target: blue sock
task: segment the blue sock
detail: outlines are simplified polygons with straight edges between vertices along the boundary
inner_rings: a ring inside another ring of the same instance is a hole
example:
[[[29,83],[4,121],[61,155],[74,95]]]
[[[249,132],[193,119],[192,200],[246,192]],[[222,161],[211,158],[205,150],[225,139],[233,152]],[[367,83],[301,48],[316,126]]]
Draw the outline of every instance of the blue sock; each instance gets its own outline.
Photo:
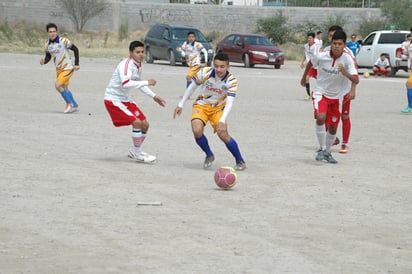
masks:
[[[232,137],[226,144],[226,146],[228,149],[232,154],[235,158],[236,159],[236,163],[243,163],[245,162],[242,157],[237,143]]]
[[[63,92],[61,92],[61,96],[62,96],[66,103],[67,104],[71,104],[72,102],[70,98],[69,92],[67,90],[63,90]]]
[[[205,135],[203,135],[199,138],[195,138],[196,142],[200,147],[206,154],[208,156],[213,156],[213,154],[208,143],[208,141]]]
[[[411,108],[412,108],[412,88],[408,88],[407,91],[408,103],[408,107]]]
[[[72,91],[67,90],[71,103],[74,107],[78,107],[78,105],[73,96],[71,92]]]
[[[187,81],[187,83],[186,88],[190,86],[191,82],[192,81]]]

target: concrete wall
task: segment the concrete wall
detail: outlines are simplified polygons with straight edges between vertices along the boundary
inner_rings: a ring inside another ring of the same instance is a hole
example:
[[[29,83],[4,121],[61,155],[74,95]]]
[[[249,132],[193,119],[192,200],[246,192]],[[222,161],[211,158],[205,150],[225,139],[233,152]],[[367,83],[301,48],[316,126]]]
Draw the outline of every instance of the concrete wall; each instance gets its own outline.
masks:
[[[380,9],[325,8],[277,7],[233,6],[169,4],[153,3],[143,3],[131,2],[123,1],[109,1],[109,8],[97,18],[91,19],[86,25],[85,30],[108,30],[117,32],[121,24],[128,24],[130,30],[140,30],[145,31],[153,24],[163,22],[190,25],[197,27],[204,32],[216,31],[223,32],[254,32],[257,18],[275,16],[280,10],[287,18],[290,25],[302,24],[308,21],[315,22],[323,22],[338,15],[343,17],[346,21],[345,30],[349,32],[355,31],[363,18],[378,18],[381,14]],[[0,20],[23,20],[45,24],[49,22],[54,22],[60,26],[64,25],[66,30],[74,30],[73,25],[57,0],[3,0],[0,4]]]

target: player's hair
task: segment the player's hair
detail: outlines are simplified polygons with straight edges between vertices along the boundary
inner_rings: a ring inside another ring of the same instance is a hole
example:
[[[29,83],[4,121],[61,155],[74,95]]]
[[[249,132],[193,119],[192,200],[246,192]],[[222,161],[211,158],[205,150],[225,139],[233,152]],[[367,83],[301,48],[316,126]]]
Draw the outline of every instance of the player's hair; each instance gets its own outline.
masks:
[[[187,33],[187,37],[188,36],[192,34],[196,37],[196,33],[194,31],[190,31]]]
[[[137,47],[144,47],[144,44],[142,42],[138,41],[132,41],[129,46],[129,50],[130,52],[135,51],[133,50]]]
[[[317,31],[317,35],[322,34],[324,32],[320,31]]]
[[[345,32],[342,30],[337,30],[333,35],[331,40],[333,41],[336,40],[342,40],[346,43],[347,36]]]
[[[214,60],[218,60],[227,62],[228,65],[229,63],[229,56],[227,54],[223,53],[218,53],[214,58]]]
[[[48,23],[46,26],[46,31],[47,31],[51,28],[55,28],[57,32],[58,28],[57,25],[54,23]]]
[[[314,32],[309,32],[308,31],[307,36],[311,36],[311,37],[315,38],[315,36],[316,36]]]
[[[387,54],[386,53],[382,53],[381,52],[380,57],[384,56],[387,57]]]
[[[328,33],[334,31],[339,31],[337,30],[343,31],[343,28],[341,26],[337,25],[333,25],[328,29]]]

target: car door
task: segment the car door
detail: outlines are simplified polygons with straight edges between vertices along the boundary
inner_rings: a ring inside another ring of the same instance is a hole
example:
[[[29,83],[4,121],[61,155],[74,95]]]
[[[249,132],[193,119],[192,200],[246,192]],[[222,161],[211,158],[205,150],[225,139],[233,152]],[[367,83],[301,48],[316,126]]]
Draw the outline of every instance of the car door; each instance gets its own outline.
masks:
[[[232,58],[231,60],[235,62],[242,62],[243,58],[243,53],[244,41],[242,37],[238,35],[237,34],[234,38],[231,51],[232,51]]]
[[[373,66],[373,65],[376,60],[375,58],[374,60],[374,47],[373,43],[375,39],[376,35],[376,33],[371,33],[370,35],[366,37],[362,43],[362,45],[357,55],[356,56],[356,60],[359,67],[369,67]]]

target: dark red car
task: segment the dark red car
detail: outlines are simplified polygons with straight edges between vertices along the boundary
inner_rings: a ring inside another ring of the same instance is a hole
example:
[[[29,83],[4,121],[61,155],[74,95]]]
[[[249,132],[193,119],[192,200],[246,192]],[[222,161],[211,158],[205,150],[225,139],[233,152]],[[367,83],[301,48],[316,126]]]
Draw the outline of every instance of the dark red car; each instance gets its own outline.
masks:
[[[262,35],[256,34],[230,34],[224,38],[224,39],[217,43],[216,49],[216,53],[222,52],[228,54],[231,62],[235,62],[244,63],[245,67],[254,67],[255,64],[273,65],[275,69],[279,69],[284,63],[284,54],[278,47],[274,46],[268,38]]]

